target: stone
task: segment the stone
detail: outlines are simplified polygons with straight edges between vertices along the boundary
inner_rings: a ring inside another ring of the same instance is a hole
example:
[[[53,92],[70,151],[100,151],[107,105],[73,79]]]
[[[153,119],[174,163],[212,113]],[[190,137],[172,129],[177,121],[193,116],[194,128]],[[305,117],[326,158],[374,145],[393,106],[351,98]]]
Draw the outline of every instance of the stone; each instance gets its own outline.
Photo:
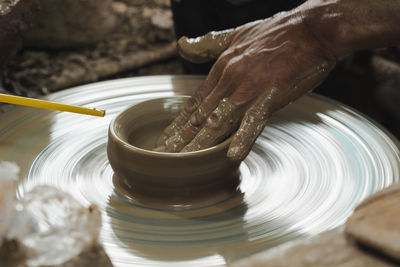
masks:
[[[99,267],[111,267],[113,266],[104,249],[102,246],[97,244],[84,251],[76,257],[62,264],[51,266],[54,267],[92,267],[90,266]]]
[[[400,184],[395,184],[366,199],[356,208],[353,214],[347,221],[345,230],[347,235],[359,242],[384,254],[400,261]]]
[[[128,7],[124,2],[114,1],[111,6],[114,12],[121,15],[127,12]]]
[[[96,45],[99,41],[104,39],[109,35],[116,25],[116,14],[113,10],[112,5],[113,0],[104,0],[100,1],[94,0],[41,0],[40,3],[41,8],[40,13],[36,21],[36,26],[26,33],[24,45],[31,47],[56,49],[65,48],[72,48]]]
[[[101,213],[96,206],[92,205],[85,207],[76,200],[69,194],[50,186],[43,185],[37,186],[25,194],[21,200],[17,199],[16,194],[19,167],[15,164],[8,162],[0,162],[0,266],[35,267],[39,266],[68,267],[98,266],[111,267],[112,263],[99,243],[98,238],[101,225]]]
[[[37,186],[25,195],[22,202],[26,213],[30,215],[35,226],[35,230],[31,233],[23,237],[22,242],[31,252],[27,260],[29,265],[39,266],[56,265],[61,264],[77,256],[82,252],[97,244],[99,231],[101,226],[101,212],[94,206],[84,207],[70,195],[53,187],[47,186]]]
[[[172,13],[169,11],[157,11],[159,12],[155,12],[151,17],[151,24],[155,26],[162,29],[169,29],[173,27]]]
[[[2,0],[0,3],[0,74],[6,64],[6,63],[14,57],[17,51],[22,45],[22,35],[32,26],[34,19],[36,13],[37,15],[38,7],[38,0]]]
[[[17,203],[16,193],[18,177],[19,170],[18,166],[14,163],[8,162],[0,162],[0,246],[2,245],[2,241],[6,238],[6,236],[10,229],[12,225],[13,220],[17,213],[16,208],[16,201]]]
[[[15,163],[9,162],[0,162],[0,258],[1,266],[8,267],[20,267],[25,266],[26,254],[26,249],[20,242],[11,236],[17,223],[15,219],[19,216],[18,208],[19,210],[18,201],[16,195],[16,191],[18,183],[18,178],[19,168]]]

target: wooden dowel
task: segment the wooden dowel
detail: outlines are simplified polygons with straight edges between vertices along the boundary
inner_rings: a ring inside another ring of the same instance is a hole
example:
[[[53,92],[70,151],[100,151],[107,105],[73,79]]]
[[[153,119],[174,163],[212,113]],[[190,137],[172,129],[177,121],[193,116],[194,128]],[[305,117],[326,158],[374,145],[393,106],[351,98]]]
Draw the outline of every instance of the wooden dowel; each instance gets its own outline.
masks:
[[[95,116],[104,117],[105,115],[105,110],[98,110],[94,108],[88,108],[77,106],[69,105],[53,102],[42,100],[25,97],[4,94],[0,94],[0,102],[32,107],[39,108],[55,110],[82,114]]]

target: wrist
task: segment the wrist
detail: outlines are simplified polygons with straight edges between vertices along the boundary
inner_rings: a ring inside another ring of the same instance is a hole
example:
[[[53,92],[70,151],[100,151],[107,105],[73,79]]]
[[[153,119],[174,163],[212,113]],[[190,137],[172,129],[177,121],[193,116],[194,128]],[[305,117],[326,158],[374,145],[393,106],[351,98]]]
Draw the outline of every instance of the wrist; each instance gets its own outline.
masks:
[[[340,57],[358,50],[400,45],[400,27],[398,27],[400,20],[400,1],[392,0],[376,0],[372,1],[354,0],[310,0],[297,8],[302,16],[304,23],[307,27],[320,42],[327,49],[336,57]]]

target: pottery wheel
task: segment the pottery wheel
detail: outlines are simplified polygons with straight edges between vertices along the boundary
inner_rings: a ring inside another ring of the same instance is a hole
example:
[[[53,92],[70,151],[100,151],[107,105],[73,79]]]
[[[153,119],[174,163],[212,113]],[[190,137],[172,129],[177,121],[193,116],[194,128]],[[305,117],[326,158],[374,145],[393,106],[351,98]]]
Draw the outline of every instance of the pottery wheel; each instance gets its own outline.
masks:
[[[113,172],[108,162],[106,153],[107,131],[110,120],[119,112],[129,105],[153,98],[190,94],[201,84],[202,76],[156,76],[150,77],[122,79],[85,85],[49,95],[47,99],[64,103],[106,109],[107,117],[101,118],[20,107],[0,115],[0,160],[16,161],[22,168],[19,195],[39,184],[49,184],[68,192],[84,204],[93,203],[99,206],[103,214],[103,224],[100,239],[115,266],[202,266],[221,265],[297,238],[313,235],[342,224],[361,200],[375,192],[397,181],[400,176],[400,155],[398,142],[377,124],[341,104],[313,94],[304,97],[275,114],[258,140],[249,156],[240,166],[241,184],[237,194],[203,207],[179,207],[179,202],[176,210],[158,210],[127,203],[114,193],[112,180]]]

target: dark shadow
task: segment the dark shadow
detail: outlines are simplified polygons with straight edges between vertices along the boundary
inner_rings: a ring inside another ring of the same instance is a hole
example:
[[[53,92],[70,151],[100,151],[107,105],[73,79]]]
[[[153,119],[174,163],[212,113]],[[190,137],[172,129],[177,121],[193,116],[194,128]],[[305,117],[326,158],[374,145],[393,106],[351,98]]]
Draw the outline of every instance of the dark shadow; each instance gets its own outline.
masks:
[[[248,242],[248,235],[243,227],[245,223],[244,216],[247,211],[247,205],[243,198],[243,193],[236,188],[229,196],[214,203],[208,203],[204,206],[189,206],[177,208],[163,209],[147,208],[122,199],[115,194],[109,198],[109,202],[106,211],[111,219],[110,224],[115,235],[124,246],[132,251],[135,255],[158,261],[181,261],[190,260],[212,256],[217,254],[221,256],[228,262],[240,257],[236,250],[229,247]],[[122,222],[124,226],[120,227]]]
[[[115,175],[113,176],[114,190],[118,196],[135,205],[162,210],[176,210],[190,208],[199,208],[214,204],[228,198],[236,194],[240,183],[239,172],[237,168],[233,168],[231,173],[227,174],[222,177],[215,177],[206,183],[188,183],[180,186],[163,184],[146,184],[138,179],[128,179],[119,178]],[[151,180],[151,178],[141,177],[141,179],[147,180]]]
[[[365,244],[363,244],[359,242],[355,242],[355,244],[357,247],[358,248],[364,252],[372,256],[377,258],[383,262],[389,264],[387,265],[399,266],[399,261],[393,257],[389,255],[388,255],[383,252]]]

